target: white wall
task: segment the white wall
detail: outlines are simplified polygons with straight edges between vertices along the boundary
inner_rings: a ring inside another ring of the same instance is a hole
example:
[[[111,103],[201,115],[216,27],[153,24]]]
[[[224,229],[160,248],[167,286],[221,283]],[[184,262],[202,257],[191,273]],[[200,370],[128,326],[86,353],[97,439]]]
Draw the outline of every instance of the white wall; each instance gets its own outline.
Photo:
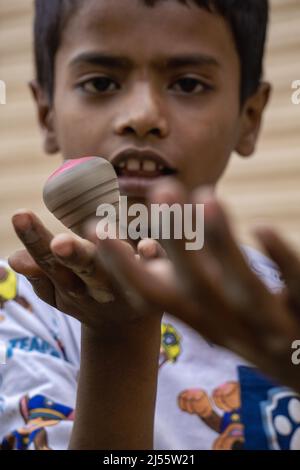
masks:
[[[300,251],[300,106],[293,105],[291,101],[291,82],[300,78],[300,0],[272,0],[272,21],[266,68],[266,77],[274,83],[274,91],[272,103],[267,114],[261,141],[255,157],[244,160],[234,156],[220,189],[220,194],[229,204],[234,214],[241,239],[248,241],[249,228],[252,223],[262,220],[269,222],[283,230],[287,237],[295,243]],[[47,157],[43,154],[32,103],[26,83],[32,76],[31,43],[32,2],[27,0],[0,0],[0,78],[7,83],[7,105],[0,105],[0,257],[6,256],[19,246],[10,224],[11,215],[17,208],[26,207],[36,211],[56,232],[59,226],[47,212],[41,200],[41,193],[43,184],[49,174],[60,162],[59,157]]]

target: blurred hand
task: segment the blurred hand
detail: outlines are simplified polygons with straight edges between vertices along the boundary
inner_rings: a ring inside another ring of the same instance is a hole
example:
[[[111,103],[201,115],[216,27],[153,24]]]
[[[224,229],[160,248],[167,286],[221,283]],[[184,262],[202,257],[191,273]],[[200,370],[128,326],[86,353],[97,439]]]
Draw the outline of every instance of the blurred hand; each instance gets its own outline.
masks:
[[[186,203],[205,204],[205,249],[196,252],[185,250],[186,239],[161,241],[169,257],[150,261],[145,265],[137,263],[126,254],[119,251],[118,261],[120,269],[131,285],[143,298],[157,309],[169,312],[188,324],[205,337],[216,344],[225,347],[242,356],[260,368],[263,372],[300,391],[300,380],[296,368],[291,362],[293,340],[300,339],[300,260],[286,243],[271,229],[261,229],[255,233],[267,253],[279,267],[285,280],[286,286],[281,293],[272,293],[254,273],[248,265],[234,237],[225,211],[210,192],[197,190],[189,196],[179,183],[173,182],[157,188],[150,197],[152,203],[161,204]],[[115,241],[110,240],[107,247],[111,252],[116,248]]]

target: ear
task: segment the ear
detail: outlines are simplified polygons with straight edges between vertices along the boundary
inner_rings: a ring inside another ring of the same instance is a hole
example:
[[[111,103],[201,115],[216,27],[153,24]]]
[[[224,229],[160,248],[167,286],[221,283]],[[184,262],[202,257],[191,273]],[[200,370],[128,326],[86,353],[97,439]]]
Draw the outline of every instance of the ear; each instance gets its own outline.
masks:
[[[47,93],[41,87],[37,81],[33,79],[29,84],[30,89],[34,100],[36,105],[37,115],[39,124],[42,131],[43,139],[43,144],[45,152],[49,154],[53,154],[59,152],[59,146],[57,141],[55,129],[54,124],[54,110]]]
[[[263,113],[271,95],[271,84],[262,81],[259,86],[258,90],[250,97],[246,100],[241,113],[241,121],[237,144],[235,149],[238,154],[246,157],[251,155],[254,153],[259,134],[261,128]]]

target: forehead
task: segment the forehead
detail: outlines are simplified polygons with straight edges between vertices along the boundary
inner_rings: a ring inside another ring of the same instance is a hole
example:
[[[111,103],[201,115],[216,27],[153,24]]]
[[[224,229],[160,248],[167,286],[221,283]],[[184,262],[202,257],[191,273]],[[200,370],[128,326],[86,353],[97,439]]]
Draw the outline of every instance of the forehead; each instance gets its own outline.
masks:
[[[180,3],[176,0],[160,0],[154,7],[150,7],[140,0],[85,0],[82,6],[70,19],[63,33],[59,53],[64,53],[71,60],[81,52],[93,51],[114,52],[127,57],[136,62],[148,62],[170,57],[176,54],[190,54],[200,52],[215,59],[221,66],[235,62],[238,66],[238,56],[232,33],[228,24],[220,15],[211,13],[199,7],[192,1],[188,1],[186,5]]]

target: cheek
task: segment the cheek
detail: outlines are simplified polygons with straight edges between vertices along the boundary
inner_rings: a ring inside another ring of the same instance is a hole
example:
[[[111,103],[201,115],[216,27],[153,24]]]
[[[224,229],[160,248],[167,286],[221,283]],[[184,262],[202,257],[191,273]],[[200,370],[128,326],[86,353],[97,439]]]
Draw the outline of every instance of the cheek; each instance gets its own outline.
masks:
[[[184,172],[187,185],[192,189],[198,185],[203,184],[215,184],[221,176],[226,167],[231,154],[235,148],[236,129],[237,121],[231,116],[226,116],[218,115],[218,117],[210,118],[206,117],[194,121],[192,125],[186,127],[183,137],[185,142],[185,151],[181,154],[186,156],[184,164]]]
[[[73,158],[88,155],[98,155],[101,149],[101,144],[105,141],[106,128],[105,124],[107,120],[103,120],[104,113],[99,112],[96,106],[91,106],[83,105],[78,97],[71,95],[69,99],[64,98],[63,103],[63,108],[59,103],[59,98],[57,98],[55,108],[55,121],[56,133],[62,155],[66,158]]]

